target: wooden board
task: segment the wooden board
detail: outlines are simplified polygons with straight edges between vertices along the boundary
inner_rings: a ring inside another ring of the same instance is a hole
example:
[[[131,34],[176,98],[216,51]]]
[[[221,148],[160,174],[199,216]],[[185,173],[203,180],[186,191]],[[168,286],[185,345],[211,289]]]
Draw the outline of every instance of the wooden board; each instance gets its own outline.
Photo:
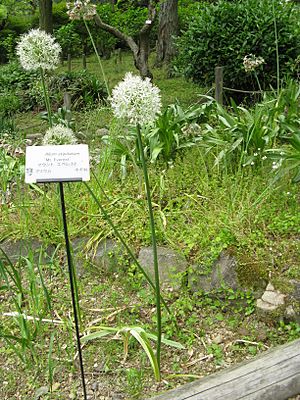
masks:
[[[300,393],[300,339],[283,346],[277,347],[273,350],[269,350],[258,357],[252,360],[207,377],[185,385],[156,397],[152,397],[151,400],[236,400],[240,399],[247,400],[285,400]]]

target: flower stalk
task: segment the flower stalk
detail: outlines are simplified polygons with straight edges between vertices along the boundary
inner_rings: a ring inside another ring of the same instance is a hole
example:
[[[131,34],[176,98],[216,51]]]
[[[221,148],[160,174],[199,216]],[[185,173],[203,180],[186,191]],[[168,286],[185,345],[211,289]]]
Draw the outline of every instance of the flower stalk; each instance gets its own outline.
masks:
[[[278,35],[277,23],[275,11],[275,4],[274,0],[272,0],[273,22],[274,24],[275,46],[276,52],[276,63],[277,81],[277,94],[279,94],[280,86],[280,73],[279,54]]]
[[[160,284],[158,262],[156,237],[154,216],[152,206],[149,178],[144,153],[141,131],[141,126],[145,126],[154,123],[161,111],[161,101],[160,90],[152,84],[149,78],[141,79],[141,77],[132,75],[131,73],[127,73],[124,78],[112,91],[111,104],[115,117],[127,120],[131,125],[136,127],[137,139],[137,145],[140,159],[143,171],[148,206],[152,244],[155,281],[156,312],[157,318],[157,341],[156,356],[158,368],[160,369],[161,343],[162,339],[161,304]]]
[[[145,183],[146,194],[147,198],[149,215],[150,223],[152,244],[153,254],[153,258],[155,278],[156,306],[157,324],[157,347],[156,354],[158,367],[160,370],[160,361],[161,347],[162,331],[161,320],[160,283],[158,263],[157,250],[157,244],[156,237],[154,216],[152,207],[151,194],[149,179],[148,173],[143,150],[142,140],[141,133],[141,129],[139,124],[137,124],[137,136],[139,151],[140,158],[142,165]]]
[[[259,91],[263,92],[262,91],[262,90],[259,79],[258,80],[258,76],[256,72],[257,71],[254,71],[254,75],[256,79],[258,85]]]
[[[88,33],[94,50],[100,67],[103,78],[106,88],[108,94],[110,97],[110,92],[108,84],[104,70],[101,60],[101,59],[94,41],[93,37],[86,21],[86,19],[83,19],[84,23]]]
[[[127,244],[122,235],[116,226],[111,219],[109,215],[87,182],[83,182],[87,189],[98,206],[104,218],[113,230],[115,235],[120,241],[137,267],[155,292],[156,287],[152,280],[145,270],[138,261],[136,257],[130,248]],[[161,302],[164,306],[169,314],[174,320],[177,328],[176,321],[171,312],[169,307],[164,299],[160,293]],[[96,176],[94,175],[95,179],[99,186],[99,183]]]
[[[51,105],[50,102],[49,95],[46,84],[45,79],[44,71],[42,67],[39,68],[41,77],[43,91],[46,108],[48,116],[48,120],[50,128],[54,127],[53,126],[52,117]]]

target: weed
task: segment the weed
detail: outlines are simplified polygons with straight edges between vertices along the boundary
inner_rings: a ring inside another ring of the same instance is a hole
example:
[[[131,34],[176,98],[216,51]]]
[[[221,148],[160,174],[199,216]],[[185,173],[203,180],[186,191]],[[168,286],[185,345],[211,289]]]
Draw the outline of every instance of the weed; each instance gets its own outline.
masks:
[[[139,398],[141,395],[143,391],[143,380],[144,376],[143,369],[130,368],[126,370],[126,377],[127,391],[131,398]]]
[[[223,360],[223,352],[222,348],[218,344],[212,343],[207,347],[207,351],[209,355],[210,354],[214,356],[214,359],[217,365],[221,364]]]

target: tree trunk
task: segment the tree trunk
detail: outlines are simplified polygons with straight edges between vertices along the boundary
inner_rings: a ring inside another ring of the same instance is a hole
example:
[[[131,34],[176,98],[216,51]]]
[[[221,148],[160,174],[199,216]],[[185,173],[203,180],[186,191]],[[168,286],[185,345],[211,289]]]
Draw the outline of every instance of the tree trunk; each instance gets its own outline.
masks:
[[[155,64],[156,66],[160,66],[164,63],[168,64],[174,56],[176,52],[174,41],[174,37],[178,35],[178,31],[179,27],[178,22],[178,0],[164,0],[161,4],[160,8],[159,17],[159,26],[157,46],[157,54]]]
[[[115,11],[115,4],[116,0],[111,0],[111,5],[112,11]]]
[[[140,33],[139,40],[138,49],[134,54],[134,62],[136,67],[139,71],[141,76],[143,79],[147,77],[149,77],[152,81],[153,77],[153,76],[150,70],[148,61],[150,52],[149,39],[149,33]]]
[[[149,41],[150,39],[150,32],[153,26],[156,15],[156,11],[155,7],[159,0],[150,0],[148,6],[148,18],[145,22],[139,33],[139,40],[137,44],[132,37],[127,35],[119,30],[115,27],[107,24],[103,22],[98,14],[95,15],[95,21],[98,26],[102,29],[110,33],[119,39],[125,42],[133,53],[134,61],[136,67],[139,71],[142,78],[148,77],[152,80],[153,76],[150,70],[148,62],[150,51]]]
[[[52,16],[52,0],[39,0],[39,26],[40,28],[48,33],[52,33],[53,31]]]

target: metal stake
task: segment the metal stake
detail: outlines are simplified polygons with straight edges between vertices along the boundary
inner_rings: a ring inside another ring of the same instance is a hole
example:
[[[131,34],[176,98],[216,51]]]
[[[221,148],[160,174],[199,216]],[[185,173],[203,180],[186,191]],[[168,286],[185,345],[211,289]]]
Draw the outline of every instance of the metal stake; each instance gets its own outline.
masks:
[[[63,183],[59,181],[60,196],[62,213],[65,241],[67,257],[70,283],[73,309],[76,334],[78,351],[79,361],[81,373],[83,392],[84,396],[84,400],[87,400],[87,395],[86,388],[84,371],[82,355],[79,329],[78,316],[75,298],[75,292],[74,281],[75,277],[74,274],[71,254],[69,238],[68,233],[66,212],[64,194]]]

